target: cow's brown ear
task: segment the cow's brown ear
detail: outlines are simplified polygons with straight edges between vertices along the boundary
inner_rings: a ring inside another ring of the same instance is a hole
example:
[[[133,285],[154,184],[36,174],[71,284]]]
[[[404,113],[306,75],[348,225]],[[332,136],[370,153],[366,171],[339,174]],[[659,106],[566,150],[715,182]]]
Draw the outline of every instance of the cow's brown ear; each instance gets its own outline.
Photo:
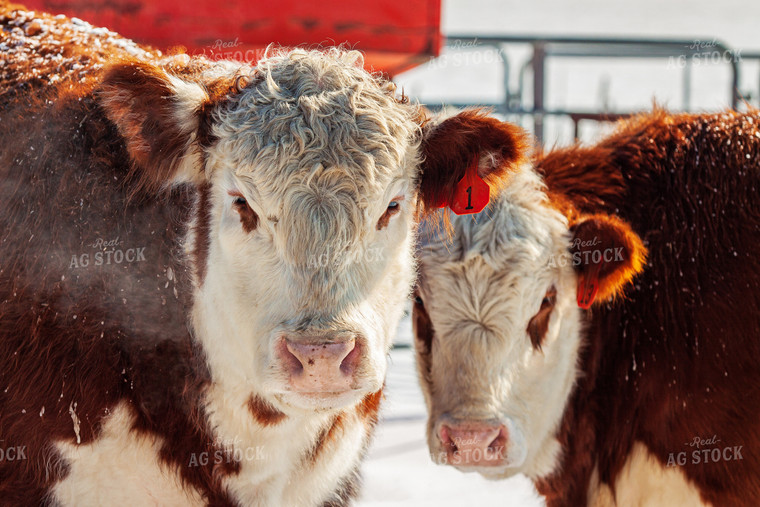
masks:
[[[491,194],[502,186],[509,171],[527,157],[530,144],[528,135],[518,126],[495,119],[478,110],[467,110],[436,124],[431,122],[423,127],[421,178],[419,183],[421,208],[425,213],[447,205],[459,214],[479,212],[487,203],[489,190]]]
[[[177,181],[200,180],[202,175],[200,146],[196,142],[202,114],[210,99],[203,86],[171,76],[158,67],[140,62],[112,64],[106,71],[97,93],[98,99],[108,118],[115,124],[123,138],[131,161],[132,174],[137,178],[138,187],[150,190],[157,190]]]
[[[588,308],[596,301],[606,301],[621,293],[626,284],[630,282],[636,274],[642,271],[645,264],[647,252],[640,238],[627,223],[611,215],[598,214],[582,217],[571,226],[572,237],[571,250],[573,265],[578,274],[577,299],[580,308]]]

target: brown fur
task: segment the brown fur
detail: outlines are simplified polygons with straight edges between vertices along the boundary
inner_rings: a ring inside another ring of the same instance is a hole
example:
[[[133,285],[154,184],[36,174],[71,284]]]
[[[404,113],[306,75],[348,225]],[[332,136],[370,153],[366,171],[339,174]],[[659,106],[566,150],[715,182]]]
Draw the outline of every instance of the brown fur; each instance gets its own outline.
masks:
[[[553,203],[570,217],[585,215],[610,215],[629,224],[649,251],[648,262],[624,296],[588,312],[589,327],[579,361],[582,372],[565,412],[559,435],[565,455],[559,471],[536,484],[550,507],[586,505],[589,480],[596,465],[601,483],[613,486],[635,442],[642,442],[664,467],[670,453],[692,450],[684,445],[696,436],[720,438],[722,445],[743,445],[743,461],[693,464],[690,460],[680,468],[698,489],[702,497],[716,506],[743,507],[760,505],[760,452],[760,406],[755,401],[760,393],[760,341],[756,338],[760,324],[760,257],[760,220],[758,194],[760,187],[760,116],[757,112],[702,115],[671,115],[659,110],[623,123],[616,133],[594,146],[556,150],[537,159],[538,170],[544,175]]]
[[[251,208],[247,203],[241,202],[235,204],[235,208],[238,213],[240,217],[240,221],[244,231],[248,233],[252,232],[257,228],[258,224],[258,216]]]
[[[314,446],[310,451],[306,459],[310,463],[315,464],[320,456],[322,451],[333,442],[340,437],[343,431],[346,416],[343,412],[335,415],[330,424],[321,431]]]
[[[430,318],[415,288],[415,301],[413,309],[412,318],[413,331],[415,339],[419,341],[417,348],[419,352],[417,361],[423,363],[419,365],[423,375],[429,374],[431,366],[430,361],[430,357],[435,336],[435,332]]]
[[[258,423],[264,426],[270,426],[278,424],[284,420],[287,416],[275,408],[266,401],[258,396],[252,396],[249,400],[248,406],[250,411]]]
[[[623,220],[611,215],[598,214],[583,217],[570,226],[573,234],[573,244],[570,254],[577,255],[581,262],[574,265],[579,275],[579,282],[583,283],[589,275],[593,262],[592,252],[611,252],[618,248],[622,248],[622,260],[607,262],[602,257],[598,267],[599,289],[596,299],[597,302],[605,301],[620,293],[636,274],[642,271],[646,256],[646,249],[639,238]]]
[[[420,197],[424,212],[432,212],[452,202],[457,184],[463,177],[474,156],[479,155],[486,160],[485,170],[482,166],[479,176],[485,180],[493,190],[498,190],[503,184],[511,168],[519,164],[528,151],[529,141],[524,131],[517,126],[497,120],[478,110],[470,110],[446,119],[438,124],[429,123],[423,126],[426,132],[422,147],[424,159],[422,165],[422,174],[436,174],[435,178],[422,178],[420,185]]]
[[[174,110],[177,105],[174,100],[174,95],[166,74],[155,66],[146,63],[130,61],[122,64],[111,65],[104,75],[98,90],[99,99],[107,115],[114,123],[125,140],[128,153],[134,164],[134,172],[138,180],[138,186],[152,192],[159,190],[170,181],[182,156],[188,151],[188,146],[192,138],[193,131],[182,131],[176,122]],[[129,96],[123,96],[128,92]]]
[[[384,397],[382,388],[376,392],[368,395],[367,395],[359,405],[357,409],[360,416],[374,425],[377,421],[381,402]]]
[[[551,314],[556,302],[556,288],[552,287],[545,296],[539,311],[528,323],[527,331],[534,349],[540,350],[544,338],[547,332]]]
[[[199,186],[197,196],[198,194],[196,221],[194,225],[195,240],[194,249],[194,260],[196,283],[201,286],[205,278],[208,262],[208,255],[211,243],[210,234],[212,208],[211,195],[211,187],[207,183]]]

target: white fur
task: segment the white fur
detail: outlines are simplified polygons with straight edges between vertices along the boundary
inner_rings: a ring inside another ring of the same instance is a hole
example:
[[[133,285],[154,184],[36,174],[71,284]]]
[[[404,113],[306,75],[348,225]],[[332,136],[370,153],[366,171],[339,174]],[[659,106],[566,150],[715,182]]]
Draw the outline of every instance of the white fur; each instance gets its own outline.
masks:
[[[74,442],[60,442],[56,447],[63,461],[69,464],[70,469],[66,478],[55,485],[50,496],[61,506],[103,507],[132,505],[169,507],[200,506],[205,504],[198,493],[181,487],[178,476],[159,462],[158,454],[162,442],[153,437],[130,431],[135,416],[126,402],[121,402],[106,419],[101,434],[97,440],[85,445],[78,445]]]
[[[199,123],[197,112],[202,104],[210,99],[202,86],[196,83],[191,83],[167,74],[176,102],[175,111],[177,125],[181,126],[183,131],[189,138],[185,154],[181,159],[172,184],[185,181],[198,182],[201,174],[197,167],[200,167],[201,159],[200,149],[195,142]]]
[[[576,364],[581,338],[581,313],[575,302],[576,276],[571,267],[553,261],[567,254],[569,243],[568,225],[563,215],[549,207],[540,177],[526,164],[514,174],[502,194],[483,212],[476,217],[465,216],[453,218],[455,233],[451,244],[429,224],[421,231],[419,291],[436,333],[431,356],[432,376],[425,373],[425,358],[419,360],[421,382],[430,414],[427,437],[434,456],[442,452],[436,432],[441,421],[483,420],[506,424],[509,434],[505,467],[476,470],[492,478],[507,477],[521,472],[534,479],[550,474],[559,462],[561,447],[555,436],[568,399],[578,374]],[[527,331],[529,321],[538,311],[545,293],[553,285],[557,289],[557,300],[541,350],[534,349]]]
[[[631,506],[648,507],[670,506],[675,507],[706,507],[712,505],[703,501],[697,489],[677,467],[671,468],[663,467],[644,445],[637,442],[617,478],[614,485],[615,491],[613,495],[611,486],[599,483],[596,469],[590,488],[588,506],[593,507],[627,507]]]

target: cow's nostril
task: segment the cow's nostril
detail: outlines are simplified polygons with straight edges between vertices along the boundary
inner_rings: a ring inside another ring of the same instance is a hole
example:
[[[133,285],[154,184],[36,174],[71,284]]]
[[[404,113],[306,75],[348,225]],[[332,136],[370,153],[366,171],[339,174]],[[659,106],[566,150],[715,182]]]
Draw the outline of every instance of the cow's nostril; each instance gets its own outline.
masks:
[[[360,348],[352,339],[353,345],[351,349],[341,362],[340,366],[340,370],[345,374],[349,375],[353,374],[357,367],[359,362],[360,356]]]
[[[452,451],[457,451],[457,446],[451,434],[451,428],[444,424],[440,426],[439,433],[439,438],[444,447]]]
[[[305,392],[336,392],[348,390],[353,382],[353,378],[361,358],[361,351],[354,338],[338,342],[321,342],[311,343],[292,340],[285,338],[279,347],[281,363],[289,374],[291,387],[295,390]]]
[[[299,374],[303,372],[303,365],[300,359],[294,354],[290,348],[287,343],[282,343],[279,349],[279,354],[284,367],[292,374]]]
[[[491,442],[488,446],[489,450],[497,452],[502,452],[505,448],[507,443],[508,437],[506,427],[502,425],[499,429],[499,433]]]

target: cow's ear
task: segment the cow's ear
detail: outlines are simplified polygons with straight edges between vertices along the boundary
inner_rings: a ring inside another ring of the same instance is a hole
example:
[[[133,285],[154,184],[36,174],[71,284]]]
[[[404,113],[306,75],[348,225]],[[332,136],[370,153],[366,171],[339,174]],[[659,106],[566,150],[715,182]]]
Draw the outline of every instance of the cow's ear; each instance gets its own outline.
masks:
[[[438,208],[448,206],[458,214],[479,212],[486,205],[491,194],[502,186],[509,171],[526,158],[530,146],[527,134],[518,126],[495,119],[478,110],[468,110],[448,118],[439,123],[430,122],[423,126],[421,178],[419,183],[420,199],[423,211],[432,211]]]
[[[621,293],[626,284],[630,282],[636,274],[642,271],[645,264],[647,252],[640,238],[627,223],[611,215],[598,214],[582,217],[570,227],[572,236],[571,250],[573,265],[578,274],[577,301],[580,308],[588,308],[596,301],[606,301]]]
[[[188,82],[168,74],[160,68],[142,62],[115,63],[107,69],[97,92],[98,99],[108,118],[115,124],[124,140],[131,163],[132,175],[137,178],[138,187],[150,190],[157,190],[179,181],[198,181],[202,179],[201,149],[198,142],[199,128],[203,122],[203,114],[207,109],[210,99],[202,84]]]

